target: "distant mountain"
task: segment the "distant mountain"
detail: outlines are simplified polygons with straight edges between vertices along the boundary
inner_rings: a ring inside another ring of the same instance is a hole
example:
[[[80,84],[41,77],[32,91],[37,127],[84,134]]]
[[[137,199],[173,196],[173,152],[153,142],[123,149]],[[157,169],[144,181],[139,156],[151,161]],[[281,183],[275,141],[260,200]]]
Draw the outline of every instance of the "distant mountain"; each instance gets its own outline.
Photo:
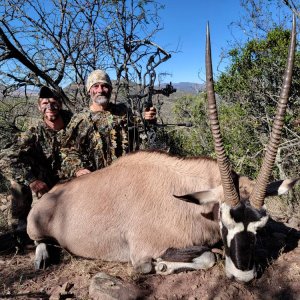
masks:
[[[177,89],[177,91],[180,91],[186,93],[196,94],[204,90],[205,88],[205,84],[194,83],[190,82],[180,82],[178,83],[172,83],[173,87]]]
[[[38,96],[39,92],[39,89],[35,87],[27,87],[26,91],[26,95],[30,97],[34,97]],[[26,88],[22,87],[18,89],[11,92],[10,91],[10,96],[17,97],[24,97],[25,95],[25,89]],[[3,97],[3,93],[5,89],[5,87],[4,85],[0,85],[0,99],[4,98]]]

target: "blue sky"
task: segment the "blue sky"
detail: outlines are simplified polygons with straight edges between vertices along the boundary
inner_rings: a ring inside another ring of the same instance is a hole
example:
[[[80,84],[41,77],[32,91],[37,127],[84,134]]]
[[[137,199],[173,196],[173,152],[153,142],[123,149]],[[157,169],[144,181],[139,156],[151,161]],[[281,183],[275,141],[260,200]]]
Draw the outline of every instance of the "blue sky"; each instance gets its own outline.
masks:
[[[157,43],[166,49],[176,49],[178,45],[180,52],[172,54],[172,58],[162,64],[159,70],[174,74],[170,77],[166,77],[166,81],[179,82],[186,81],[191,82],[202,83],[205,75],[204,61],[205,59],[205,39],[206,25],[209,20],[210,27],[212,50],[212,57],[215,68],[220,61],[220,56],[222,47],[226,47],[229,40],[233,40],[230,29],[227,26],[233,21],[237,21],[241,14],[240,0],[217,0],[213,1],[193,0],[180,1],[168,0],[162,0],[159,2],[165,4],[165,9],[161,11],[160,15],[164,28],[161,32],[157,34]]]
[[[228,42],[233,42],[235,38],[246,41],[246,36],[235,27],[234,36],[232,34],[232,27],[228,26],[233,22],[237,22],[245,13],[244,9],[240,6],[240,0],[212,0],[208,1],[200,0],[187,0],[183,1],[165,0],[158,1],[165,5],[165,9],[160,12],[161,19],[164,29],[158,33],[156,42],[161,46],[167,50],[175,50],[179,44],[179,52],[173,54],[171,59],[164,63],[159,67],[158,71],[172,73],[172,75],[165,78],[164,82],[171,81],[175,83],[182,82],[188,82],[203,83],[205,76],[205,39],[206,25],[209,20],[210,26],[213,64],[215,75],[216,76],[217,65],[220,71],[225,67],[225,63],[219,66],[222,48],[228,48]],[[268,2],[269,4],[275,6],[274,2]]]

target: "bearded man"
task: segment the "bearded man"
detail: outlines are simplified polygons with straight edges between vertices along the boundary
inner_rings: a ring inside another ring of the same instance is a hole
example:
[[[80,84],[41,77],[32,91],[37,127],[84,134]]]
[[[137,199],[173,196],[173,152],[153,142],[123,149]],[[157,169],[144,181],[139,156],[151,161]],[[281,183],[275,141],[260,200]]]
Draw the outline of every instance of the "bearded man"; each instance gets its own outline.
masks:
[[[7,152],[6,160],[9,160],[9,171],[4,173],[11,182],[11,212],[10,221],[13,229],[21,231],[26,229],[26,221],[32,202],[32,191],[39,198],[56,184],[60,179],[61,160],[60,149],[65,133],[65,129],[72,117],[72,113],[62,109],[62,103],[60,97],[49,87],[44,86],[40,89],[38,103],[38,108],[42,115],[42,119],[38,122],[37,126],[32,127],[27,131],[21,134],[16,143]]]
[[[62,169],[65,177],[77,177],[105,167],[109,165],[117,158],[127,153],[139,149],[139,136],[137,128],[138,119],[124,103],[115,104],[110,102],[112,91],[112,84],[109,76],[104,70],[95,70],[87,77],[86,88],[90,96],[91,102],[90,107],[73,117],[67,129],[65,147],[62,148],[62,159],[63,157]],[[156,122],[156,109],[153,107],[144,112],[144,117],[146,121]]]

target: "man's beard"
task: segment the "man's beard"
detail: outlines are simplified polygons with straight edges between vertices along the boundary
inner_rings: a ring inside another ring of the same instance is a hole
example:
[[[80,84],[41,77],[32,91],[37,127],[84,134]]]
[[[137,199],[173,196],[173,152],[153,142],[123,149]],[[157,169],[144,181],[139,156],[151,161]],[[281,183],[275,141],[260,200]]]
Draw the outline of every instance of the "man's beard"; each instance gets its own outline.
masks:
[[[104,105],[109,103],[109,98],[107,96],[103,95],[96,95],[93,100],[96,104],[100,105]]]

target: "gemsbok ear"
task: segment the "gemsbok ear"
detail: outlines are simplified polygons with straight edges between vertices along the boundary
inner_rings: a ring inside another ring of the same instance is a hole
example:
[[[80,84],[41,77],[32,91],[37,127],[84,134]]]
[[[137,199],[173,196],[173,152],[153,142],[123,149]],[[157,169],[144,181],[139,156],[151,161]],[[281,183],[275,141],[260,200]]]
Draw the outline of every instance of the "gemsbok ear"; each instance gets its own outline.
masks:
[[[292,179],[288,179],[276,181],[268,184],[267,187],[266,192],[266,196],[270,196],[281,195],[288,193],[294,186],[296,184],[299,182],[300,178],[296,178]]]
[[[223,187],[219,186],[217,187],[209,190],[192,193],[183,195],[172,195],[176,198],[186,202],[191,203],[198,205],[201,205],[209,203],[218,202],[220,201],[220,193],[222,188]]]
[[[199,205],[203,204],[202,199],[201,200],[203,194],[205,198],[206,197],[210,197],[210,192],[208,191],[202,191],[204,192],[199,192],[183,195],[180,196],[174,195],[173,196],[178,199],[185,202],[192,203],[198,205]]]
[[[218,197],[216,192],[221,188],[217,186],[217,188],[206,191],[197,192],[180,196],[172,195],[176,198],[185,202],[192,203],[198,205],[203,205],[211,203],[215,203],[214,204],[211,211],[207,212],[208,213],[202,212],[201,214],[203,217],[209,220],[218,220],[219,204]]]

